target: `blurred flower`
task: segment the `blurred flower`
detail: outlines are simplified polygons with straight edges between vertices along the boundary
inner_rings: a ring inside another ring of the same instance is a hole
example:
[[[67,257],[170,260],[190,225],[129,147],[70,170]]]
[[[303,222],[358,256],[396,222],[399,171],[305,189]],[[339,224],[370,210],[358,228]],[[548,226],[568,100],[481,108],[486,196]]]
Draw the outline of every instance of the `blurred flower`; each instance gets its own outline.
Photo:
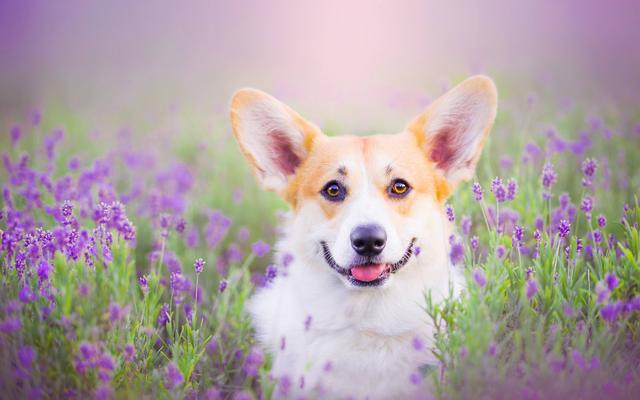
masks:
[[[525,286],[525,290],[526,296],[529,300],[535,296],[538,292],[538,285],[536,280],[532,278],[526,281]]]
[[[208,223],[205,228],[205,235],[207,243],[210,247],[216,247],[218,243],[222,240],[228,231],[232,223],[231,219],[226,216],[220,211],[215,210],[210,214]]]
[[[132,362],[135,360],[136,350],[133,344],[129,343],[125,345],[123,353],[123,357],[126,362]]]
[[[591,178],[595,174],[597,167],[597,161],[591,158],[588,158],[583,161],[582,166],[582,171],[585,177],[587,177]]]
[[[491,185],[491,191],[493,194],[497,202],[500,203],[506,201],[506,190],[501,179],[497,177],[492,180]]]
[[[452,235],[453,240],[452,241],[450,237],[451,245],[450,254],[450,258],[452,265],[457,265],[463,262],[464,260],[464,248],[462,244],[458,241],[454,239],[456,238]]]
[[[475,200],[477,201],[481,201],[483,197],[483,192],[482,188],[478,182],[474,182],[472,186],[472,191],[474,195]]]
[[[277,266],[274,264],[269,264],[265,270],[264,279],[261,286],[265,286],[272,282],[276,277],[278,273]]]
[[[236,236],[239,241],[244,242],[250,239],[250,230],[245,227],[243,227],[239,229]]]
[[[175,364],[174,362],[170,362],[167,366],[165,377],[165,387],[170,390],[183,384],[184,378],[182,374]]]
[[[107,400],[112,399],[113,394],[113,390],[112,389],[108,383],[102,383],[96,387],[94,394],[94,399],[99,400]]]
[[[252,251],[255,256],[260,257],[264,256],[265,255],[270,251],[270,247],[268,244],[261,240],[254,242],[251,246]]]
[[[205,393],[205,400],[223,400],[223,397],[221,392],[218,388],[214,387],[210,387]]]
[[[479,240],[478,236],[473,236],[471,239],[470,244],[472,249],[475,250],[477,249],[479,244]]]
[[[607,220],[605,216],[601,214],[600,214],[597,219],[597,223],[599,227],[603,228],[606,226],[607,222]]]
[[[412,372],[410,375],[409,380],[411,384],[415,385],[419,385],[422,383],[422,379],[421,375],[417,372]]]
[[[20,367],[28,371],[30,370],[36,357],[36,352],[34,348],[30,346],[23,346],[18,350],[17,354],[17,358],[19,362]]]
[[[618,286],[618,279],[615,273],[613,272],[609,272],[605,277],[605,282],[609,290],[612,291]]]
[[[149,290],[147,278],[145,275],[141,275],[139,278],[139,284],[142,291],[145,295],[147,294]]]
[[[564,220],[561,220],[557,227],[558,233],[560,237],[560,238],[564,238],[569,234],[571,225],[568,221],[563,219]]]
[[[454,222],[455,218],[454,212],[453,208],[449,205],[447,204],[445,207],[445,209],[448,221],[450,222]]]
[[[16,124],[12,126],[10,130],[10,134],[12,146],[16,146],[20,139],[22,135],[22,130],[21,126]]]
[[[507,200],[512,201],[515,199],[517,191],[517,183],[515,179],[511,178],[507,183]]]
[[[495,253],[498,258],[501,259],[505,256],[506,252],[506,250],[504,246],[502,245],[498,245],[497,247],[496,245]]]
[[[169,308],[167,304],[165,304],[167,303],[163,304],[157,318],[157,324],[160,326],[165,326],[169,320]]]
[[[619,314],[622,309],[623,303],[619,300],[616,301],[603,306],[600,312],[601,316],[604,320],[608,322],[612,322],[616,320]]]
[[[32,302],[36,300],[37,298],[36,294],[33,292],[29,286],[25,284],[21,290],[20,289],[19,296],[18,296],[21,302],[27,304]]]
[[[601,282],[597,283],[595,288],[596,296],[596,304],[601,304],[608,300],[610,293],[610,291],[605,283]]]
[[[541,178],[542,176],[542,183],[544,188],[548,190],[549,189],[556,183],[557,177],[557,176],[552,164],[548,161],[544,166],[543,168]]]
[[[219,284],[219,288],[218,289],[219,293],[223,293],[227,287],[228,283],[227,280],[221,280]]]
[[[470,231],[471,231],[472,221],[468,216],[464,216],[466,217],[463,217],[461,224],[462,231],[465,236],[469,235]]]
[[[590,214],[593,208],[593,198],[590,196],[584,196],[581,202],[581,210],[587,214],[590,219]]]
[[[202,273],[204,266],[206,263],[202,258],[198,258],[197,260],[196,258],[194,265],[195,273],[198,274]]]
[[[308,331],[310,329],[312,320],[312,316],[311,315],[307,315],[306,319],[305,317],[304,325],[305,331]]]
[[[487,282],[486,277],[484,271],[480,268],[476,267],[473,271],[473,276],[474,280],[476,283],[480,288],[484,288]]]
[[[130,310],[130,305],[125,306],[123,307],[116,303],[111,303],[108,308],[110,322],[116,322],[120,321],[126,317]]]

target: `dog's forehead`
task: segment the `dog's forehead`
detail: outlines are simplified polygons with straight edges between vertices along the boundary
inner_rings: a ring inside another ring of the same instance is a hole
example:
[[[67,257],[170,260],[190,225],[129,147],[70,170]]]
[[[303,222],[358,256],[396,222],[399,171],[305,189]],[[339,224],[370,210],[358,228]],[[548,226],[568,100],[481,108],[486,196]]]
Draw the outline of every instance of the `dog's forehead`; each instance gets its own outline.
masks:
[[[359,174],[363,172],[370,174],[390,174],[395,169],[401,169],[412,168],[425,162],[424,154],[420,150],[415,141],[410,135],[403,133],[398,134],[383,134],[367,136],[346,136],[328,137],[316,144],[313,150],[319,164],[325,168],[334,169],[340,173],[347,175],[351,173]]]

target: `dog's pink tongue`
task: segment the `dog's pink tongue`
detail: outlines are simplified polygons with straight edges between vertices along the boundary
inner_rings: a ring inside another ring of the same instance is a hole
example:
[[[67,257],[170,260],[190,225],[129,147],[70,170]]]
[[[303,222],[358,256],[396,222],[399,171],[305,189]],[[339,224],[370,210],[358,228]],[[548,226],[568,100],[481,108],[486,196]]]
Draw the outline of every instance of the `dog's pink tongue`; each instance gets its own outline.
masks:
[[[367,265],[362,265],[356,266],[351,269],[351,273],[354,278],[360,281],[369,282],[373,281],[379,277],[385,268],[385,264],[371,264]]]

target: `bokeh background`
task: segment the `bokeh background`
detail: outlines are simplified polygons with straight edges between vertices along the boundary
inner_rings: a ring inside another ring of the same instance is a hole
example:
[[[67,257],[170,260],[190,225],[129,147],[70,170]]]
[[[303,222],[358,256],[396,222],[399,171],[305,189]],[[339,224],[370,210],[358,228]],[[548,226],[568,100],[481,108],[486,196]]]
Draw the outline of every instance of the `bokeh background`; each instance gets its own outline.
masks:
[[[526,97],[529,93],[563,93],[553,98],[568,103],[585,97],[598,100],[594,105],[637,101],[640,84],[640,12],[635,1],[450,1],[327,1],[317,2],[244,0],[235,2],[199,1],[65,1],[12,0],[0,3],[0,101],[1,119],[33,107],[44,107],[53,104],[108,120],[99,122],[126,123],[141,113],[178,107],[212,115],[224,110],[234,88],[253,85],[280,96],[320,124],[339,122],[341,127],[362,131],[396,129],[444,89],[470,73],[484,72],[498,79],[504,94]]]

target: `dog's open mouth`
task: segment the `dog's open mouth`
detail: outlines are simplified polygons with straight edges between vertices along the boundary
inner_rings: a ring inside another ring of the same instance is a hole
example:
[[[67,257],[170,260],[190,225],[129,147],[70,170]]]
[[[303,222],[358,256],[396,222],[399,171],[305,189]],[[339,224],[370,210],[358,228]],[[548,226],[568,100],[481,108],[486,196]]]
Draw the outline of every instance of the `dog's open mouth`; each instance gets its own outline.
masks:
[[[332,255],[326,242],[322,241],[320,243],[322,247],[325,260],[330,267],[341,275],[347,278],[350,283],[355,286],[368,287],[380,286],[388,279],[390,275],[401,269],[409,260],[412,254],[416,238],[412,238],[402,257],[397,262],[391,263],[387,263],[369,262],[359,263],[352,265],[348,268],[338,265]]]

